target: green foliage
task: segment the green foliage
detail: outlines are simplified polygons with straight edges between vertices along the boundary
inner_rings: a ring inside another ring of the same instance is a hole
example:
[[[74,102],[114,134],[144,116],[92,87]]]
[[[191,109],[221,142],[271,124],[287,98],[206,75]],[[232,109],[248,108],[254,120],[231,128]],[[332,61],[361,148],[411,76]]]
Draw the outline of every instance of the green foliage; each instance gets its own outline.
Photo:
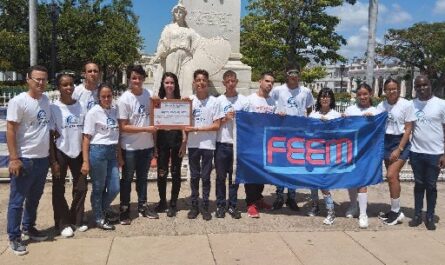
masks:
[[[433,82],[433,86],[438,87],[445,87],[445,22],[437,23],[418,23],[406,29],[390,29],[385,36],[385,44],[382,44],[377,47],[377,53],[384,58],[396,59],[403,63],[406,67],[416,67],[423,73],[428,75]]]
[[[315,81],[316,80],[324,78],[328,73],[327,72],[325,67],[321,66],[315,66],[317,67],[307,68],[303,69],[303,70],[301,73],[300,79],[304,82],[308,83],[309,84]]]
[[[283,72],[287,65],[297,63],[303,68],[308,62],[313,61],[317,63],[333,63],[346,60],[337,53],[342,44],[346,44],[346,40],[334,31],[340,20],[336,17],[328,15],[325,9],[342,5],[345,1],[354,4],[355,0],[332,0],[328,1],[296,0],[250,0],[247,8],[249,12],[241,21],[241,51],[244,56],[242,61],[253,67],[253,78],[258,77],[261,72],[272,70],[276,72],[278,81],[284,82]]]

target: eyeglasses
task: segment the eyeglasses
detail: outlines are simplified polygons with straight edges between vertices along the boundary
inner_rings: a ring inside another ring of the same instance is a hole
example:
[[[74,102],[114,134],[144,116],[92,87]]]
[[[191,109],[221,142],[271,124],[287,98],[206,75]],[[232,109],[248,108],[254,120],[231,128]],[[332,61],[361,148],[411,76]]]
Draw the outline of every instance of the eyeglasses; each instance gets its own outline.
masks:
[[[91,69],[86,71],[88,73],[94,73],[92,72],[97,73],[100,71],[95,69]]]
[[[293,77],[298,77],[299,75],[299,71],[297,70],[290,70],[286,72],[287,75]]]
[[[29,79],[34,81],[35,82],[39,84],[41,83],[42,84],[47,84],[48,82],[48,80],[47,79],[37,78],[29,77]]]
[[[392,89],[390,90],[388,89],[383,91],[385,91],[385,93],[394,93],[398,92],[398,89]]]

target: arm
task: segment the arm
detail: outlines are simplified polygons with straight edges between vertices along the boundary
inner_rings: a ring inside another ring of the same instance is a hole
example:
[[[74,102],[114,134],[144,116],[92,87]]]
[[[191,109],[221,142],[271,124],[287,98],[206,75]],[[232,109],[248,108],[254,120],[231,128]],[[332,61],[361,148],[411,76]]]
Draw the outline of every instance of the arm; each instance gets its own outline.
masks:
[[[56,151],[55,141],[56,137],[56,131],[52,130],[50,132],[50,142],[49,151],[50,155],[49,158],[51,170],[52,174],[54,178],[59,178],[60,176],[60,167],[57,160]]]
[[[185,132],[185,130],[182,130],[182,141],[181,146],[179,152],[179,157],[184,157],[186,153],[186,149],[188,137],[188,133]]]
[[[119,127],[120,132],[132,133],[136,133],[145,132],[152,133],[156,132],[156,128],[154,126],[140,127],[132,125],[129,125],[129,120],[127,119],[118,119]]]
[[[400,154],[405,148],[405,147],[409,140],[412,130],[413,126],[413,122],[406,122],[405,125],[405,131],[402,137],[401,141],[399,145],[391,154],[389,159],[393,162],[397,160],[399,158]]]
[[[185,130],[187,132],[202,132],[215,131],[219,130],[221,123],[221,119],[218,119],[214,121],[213,122],[211,125],[200,127],[186,127]]]
[[[18,129],[19,124],[15,122],[9,121],[7,121],[7,133],[6,131],[7,144],[9,155],[9,172],[14,176],[19,176],[21,168],[23,165],[21,161],[18,156],[17,149],[17,145],[16,136]]]
[[[81,173],[85,176],[88,175],[90,167],[89,162],[89,148],[91,137],[91,135],[85,134],[83,134],[82,147],[82,153],[83,161],[81,169]]]
[[[444,149],[444,153],[440,158],[439,163],[439,167],[441,168],[445,168],[445,151]],[[444,144],[445,142],[445,124],[442,124],[444,136]]]
[[[306,109],[306,116],[308,117],[312,111],[312,106],[307,108]]]

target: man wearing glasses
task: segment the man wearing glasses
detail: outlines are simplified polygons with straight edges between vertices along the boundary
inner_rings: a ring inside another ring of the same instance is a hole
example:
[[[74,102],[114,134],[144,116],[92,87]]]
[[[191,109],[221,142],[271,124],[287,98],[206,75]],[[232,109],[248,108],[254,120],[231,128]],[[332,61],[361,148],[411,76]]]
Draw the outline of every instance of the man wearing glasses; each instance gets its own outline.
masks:
[[[20,94],[9,101],[7,112],[7,130],[6,135],[9,154],[10,190],[7,218],[7,230],[11,250],[17,255],[23,255],[27,253],[26,246],[22,243],[22,239],[40,241],[46,240],[47,236],[35,228],[35,224],[38,206],[44,187],[49,165],[48,157],[49,153],[50,106],[48,97],[44,93],[48,81],[47,68],[37,65],[30,68],[27,74],[27,81],[28,91]]]
[[[289,65],[286,69],[286,83],[273,89],[270,96],[276,101],[277,113],[282,115],[301,116],[308,116],[311,112],[314,101],[311,90],[299,84],[299,66],[295,65]],[[296,202],[296,191],[292,189],[288,189],[288,194],[286,204],[291,210],[298,211],[299,208]],[[273,205],[273,209],[276,210],[281,209],[284,203],[284,187],[278,186],[276,192],[277,197]]]
[[[96,63],[92,62],[87,62],[84,66],[84,71],[82,74],[85,79],[83,83],[75,87],[72,97],[81,103],[82,107],[86,109],[86,111],[90,110],[93,106],[97,104],[98,101],[97,96],[97,88],[99,83],[100,77],[100,72],[99,67]]]

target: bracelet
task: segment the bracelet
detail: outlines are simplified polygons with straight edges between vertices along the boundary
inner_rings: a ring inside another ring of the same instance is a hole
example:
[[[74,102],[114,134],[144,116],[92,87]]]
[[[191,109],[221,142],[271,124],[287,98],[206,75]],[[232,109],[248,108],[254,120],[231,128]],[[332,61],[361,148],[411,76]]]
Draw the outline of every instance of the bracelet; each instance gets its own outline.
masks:
[[[402,152],[404,151],[404,148],[398,147],[399,151]]]

